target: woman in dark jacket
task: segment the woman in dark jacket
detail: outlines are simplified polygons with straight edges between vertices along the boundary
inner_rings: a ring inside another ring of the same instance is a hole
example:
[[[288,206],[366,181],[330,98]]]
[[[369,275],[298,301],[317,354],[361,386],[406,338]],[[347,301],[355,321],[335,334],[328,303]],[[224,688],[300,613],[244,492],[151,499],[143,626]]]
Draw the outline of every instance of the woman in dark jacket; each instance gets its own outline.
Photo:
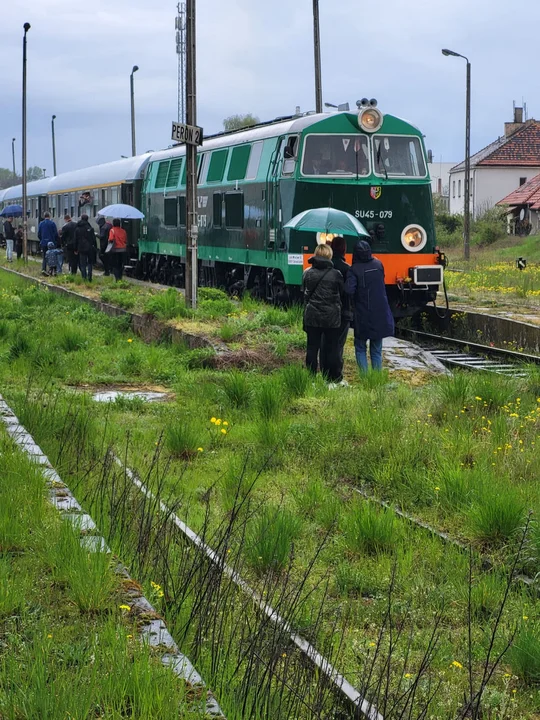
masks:
[[[383,264],[377,259],[373,258],[370,246],[366,241],[359,241],[356,245],[353,255],[353,263],[345,284],[345,292],[353,297],[354,305],[354,328],[356,360],[362,371],[368,371],[367,356],[367,340],[370,340],[370,353],[372,369],[377,370],[382,370],[382,338],[394,335],[394,323],[387,297],[385,285]]]
[[[313,256],[308,262],[313,266],[304,272],[302,283],[304,295],[304,330],[307,335],[306,367],[314,373],[317,372],[321,347],[324,337],[325,351],[320,358],[321,371],[332,383],[341,381],[341,366],[339,355],[338,339],[341,321],[341,312],[344,283],[342,274],[332,266],[332,249],[327,245],[318,245]]]

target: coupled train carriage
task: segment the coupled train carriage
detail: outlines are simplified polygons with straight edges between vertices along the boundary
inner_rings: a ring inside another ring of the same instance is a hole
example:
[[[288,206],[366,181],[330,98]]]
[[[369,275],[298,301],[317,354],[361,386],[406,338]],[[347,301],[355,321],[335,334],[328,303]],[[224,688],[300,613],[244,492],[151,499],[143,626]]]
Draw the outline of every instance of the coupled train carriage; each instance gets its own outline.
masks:
[[[199,284],[220,287],[237,294],[247,290],[270,301],[281,302],[299,297],[302,274],[317,244],[330,240],[324,233],[306,233],[283,227],[287,222],[303,210],[328,206],[349,212],[363,224],[370,234],[373,253],[384,263],[388,297],[395,317],[410,315],[434,299],[443,279],[443,258],[436,245],[430,180],[422,134],[416,127],[364,101],[356,112],[291,116],[243,130],[208,137],[198,151],[197,177]],[[75,218],[86,212],[94,222],[99,207],[116,202],[126,202],[141,208],[146,220],[131,225],[129,272],[142,279],[183,287],[186,232],[186,176],[185,145],[69,173],[28,184],[29,237],[34,243],[39,218],[47,208],[60,226],[66,209]],[[20,201],[20,186],[0,192],[0,206]],[[356,239],[347,237],[349,262]]]

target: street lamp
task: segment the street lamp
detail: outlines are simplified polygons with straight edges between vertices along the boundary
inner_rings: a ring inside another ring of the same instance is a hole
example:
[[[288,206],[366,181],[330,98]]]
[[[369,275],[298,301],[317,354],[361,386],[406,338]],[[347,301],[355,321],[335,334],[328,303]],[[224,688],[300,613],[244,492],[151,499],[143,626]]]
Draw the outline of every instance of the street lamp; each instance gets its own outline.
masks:
[[[131,127],[132,149],[132,155],[135,156],[136,154],[135,126],[135,118],[134,95],[134,73],[139,70],[139,66],[134,65],[131,72],[130,77],[130,87],[131,109]]]
[[[56,176],[57,172],[56,162],[56,158],[55,135],[55,123],[56,115],[52,115],[51,125],[52,137],[52,142],[53,164],[53,176]]]
[[[29,23],[24,23],[23,27],[24,31],[23,44],[23,67],[22,90],[22,190],[23,222],[23,254],[24,260],[26,263],[28,259],[27,236],[27,159],[26,136],[26,104],[27,82],[26,78],[27,66],[27,33],[31,26]]]
[[[16,173],[15,154],[15,142],[16,138],[12,138],[12,154],[13,172],[14,178],[16,177]]]
[[[464,203],[464,258],[468,260],[470,257],[470,125],[471,103],[471,65],[467,57],[448,49],[442,49],[442,54],[446,56],[450,56],[462,58],[466,60],[466,116],[465,139],[465,156]]]

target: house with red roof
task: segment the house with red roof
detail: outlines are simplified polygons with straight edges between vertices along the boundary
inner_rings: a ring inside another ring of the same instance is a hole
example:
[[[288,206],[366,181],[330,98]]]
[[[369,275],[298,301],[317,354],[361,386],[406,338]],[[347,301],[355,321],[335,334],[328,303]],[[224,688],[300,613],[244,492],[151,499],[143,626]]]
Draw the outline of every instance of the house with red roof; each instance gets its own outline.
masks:
[[[523,108],[515,107],[514,112],[514,120],[505,124],[505,134],[471,157],[470,190],[470,206],[473,217],[478,217],[488,209],[495,206],[499,201],[540,173],[540,122],[533,119],[523,121]],[[463,162],[450,170],[450,213],[455,214],[464,214],[464,195],[465,163]]]
[[[536,234],[540,232],[540,173],[498,202],[497,205],[502,206],[506,206],[508,210],[508,226],[510,234],[521,235]]]

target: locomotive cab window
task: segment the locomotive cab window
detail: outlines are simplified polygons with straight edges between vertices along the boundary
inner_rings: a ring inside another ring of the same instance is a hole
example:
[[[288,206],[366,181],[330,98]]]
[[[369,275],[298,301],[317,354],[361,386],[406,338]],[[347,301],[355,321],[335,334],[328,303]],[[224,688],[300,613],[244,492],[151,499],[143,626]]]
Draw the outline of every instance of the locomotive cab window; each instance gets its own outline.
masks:
[[[303,157],[302,172],[304,176],[324,176],[347,177],[368,175],[370,171],[368,141],[366,136],[360,135],[308,135],[305,142]]]
[[[380,176],[405,177],[426,177],[426,166],[420,140],[418,137],[396,136],[384,136],[378,135],[373,138],[374,148],[374,157],[375,173]]]
[[[298,144],[298,135],[290,135],[283,151],[283,162],[282,175],[289,175],[293,173],[295,169],[297,156]]]

